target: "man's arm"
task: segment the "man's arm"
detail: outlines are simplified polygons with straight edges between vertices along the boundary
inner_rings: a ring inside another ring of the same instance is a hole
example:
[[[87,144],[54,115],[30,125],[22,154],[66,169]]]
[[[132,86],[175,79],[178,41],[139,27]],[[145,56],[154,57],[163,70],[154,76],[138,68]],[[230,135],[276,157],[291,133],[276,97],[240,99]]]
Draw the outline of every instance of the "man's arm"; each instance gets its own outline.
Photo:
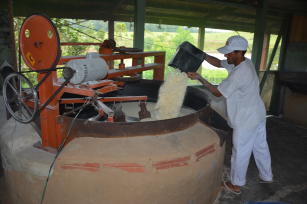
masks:
[[[216,67],[222,67],[221,64],[221,60],[220,60],[217,58],[207,54],[206,52],[204,55],[204,60],[205,60],[212,65]]]
[[[215,86],[210,83],[205,79],[197,73],[193,72],[188,72],[187,74],[189,78],[194,79],[196,79],[200,81],[204,86],[206,88],[215,96],[219,97],[222,96],[222,95],[219,90]]]

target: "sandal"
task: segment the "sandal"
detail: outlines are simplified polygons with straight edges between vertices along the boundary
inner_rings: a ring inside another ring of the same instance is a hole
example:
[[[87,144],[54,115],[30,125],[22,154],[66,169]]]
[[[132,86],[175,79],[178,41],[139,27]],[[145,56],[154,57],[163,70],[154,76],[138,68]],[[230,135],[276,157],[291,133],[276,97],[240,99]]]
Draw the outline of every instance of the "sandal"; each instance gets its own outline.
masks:
[[[239,186],[234,185],[230,182],[228,182],[224,181],[223,183],[223,187],[230,192],[231,192],[237,195],[241,194],[241,191]]]

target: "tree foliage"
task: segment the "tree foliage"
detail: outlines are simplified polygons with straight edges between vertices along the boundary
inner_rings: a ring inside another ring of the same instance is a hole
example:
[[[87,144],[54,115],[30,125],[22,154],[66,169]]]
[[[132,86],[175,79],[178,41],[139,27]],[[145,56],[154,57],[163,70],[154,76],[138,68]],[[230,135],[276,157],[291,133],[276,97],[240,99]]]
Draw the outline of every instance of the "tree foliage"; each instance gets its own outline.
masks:
[[[181,43],[185,41],[189,41],[190,43],[195,44],[195,40],[190,31],[185,29],[182,27],[178,27],[178,29],[177,29],[175,37],[174,36],[173,41],[174,45],[178,45],[177,46],[181,44]]]
[[[172,26],[152,24],[148,25],[146,23],[145,32],[144,51],[165,51],[166,55],[165,61],[166,63],[166,76],[171,68],[167,67],[168,62],[170,61],[175,54],[177,48],[183,41],[188,41],[196,46],[196,38],[195,36],[196,28],[189,28],[177,26]],[[58,31],[61,42],[103,42],[106,38],[107,22],[82,20],[78,19],[62,19],[54,18],[52,20]],[[115,33],[114,34],[117,46],[121,46],[132,47],[133,45],[133,23],[129,22],[115,22],[114,29]],[[98,51],[98,46],[61,46],[62,56],[73,56],[86,54],[86,52],[95,50]],[[25,18],[15,18],[15,29],[16,43],[18,43],[19,30],[24,19]],[[32,82],[36,81],[36,73],[29,73],[28,76]],[[148,71],[144,73],[145,78],[152,78],[152,71]],[[147,58],[146,63],[153,62],[153,58]],[[21,67],[27,69],[25,64],[21,61]],[[211,76],[211,72],[205,72]]]
[[[175,33],[173,33],[163,32],[158,34],[148,31],[145,32],[145,44],[144,46],[145,50],[150,51],[157,51],[161,50],[166,52],[166,58],[165,56],[166,65],[169,64],[168,63],[172,58],[175,54],[178,46],[185,41],[189,41],[190,43],[195,44],[195,40],[191,33],[191,31],[182,27],[178,27]],[[146,72],[145,75],[146,78],[151,78],[152,76],[152,72]],[[166,66],[166,71],[165,74],[167,75],[170,69],[173,69]]]
[[[52,21],[56,28],[59,34],[60,42],[102,42],[105,38],[105,34],[106,32],[102,29],[97,29],[97,21],[89,21],[77,19],[65,19],[53,18]],[[89,49],[93,49],[98,50],[98,46],[94,47],[83,46],[61,46],[61,52],[62,56],[71,56],[84,55]],[[14,20],[14,27],[16,44],[18,49],[19,45],[19,40],[18,38],[21,26],[25,18],[17,17]],[[27,77],[31,80],[32,83],[37,84],[37,74],[33,72],[34,73],[26,73]],[[21,69],[26,70],[30,70],[25,64],[21,58],[20,65],[21,63]],[[17,49],[17,56],[19,54]],[[19,56],[18,59],[19,61]]]

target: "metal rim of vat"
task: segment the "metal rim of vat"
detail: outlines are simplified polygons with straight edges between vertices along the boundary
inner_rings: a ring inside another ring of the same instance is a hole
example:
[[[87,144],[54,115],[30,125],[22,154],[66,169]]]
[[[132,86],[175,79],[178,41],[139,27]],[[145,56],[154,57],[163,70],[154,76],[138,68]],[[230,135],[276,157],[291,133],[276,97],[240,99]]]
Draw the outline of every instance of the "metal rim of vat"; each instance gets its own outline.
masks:
[[[62,131],[67,135],[70,125],[73,121],[73,126],[79,128],[72,128],[70,133],[72,137],[96,137],[100,138],[121,137],[128,137],[139,136],[154,135],[165,134],[186,129],[190,127],[200,120],[200,115],[209,115],[211,110],[210,107],[206,106],[200,110],[190,114],[180,117],[170,119],[162,120],[151,121],[141,122],[118,122],[114,123],[95,121],[88,121],[84,119],[74,119],[70,117],[64,116],[58,116],[58,122],[62,127]]]

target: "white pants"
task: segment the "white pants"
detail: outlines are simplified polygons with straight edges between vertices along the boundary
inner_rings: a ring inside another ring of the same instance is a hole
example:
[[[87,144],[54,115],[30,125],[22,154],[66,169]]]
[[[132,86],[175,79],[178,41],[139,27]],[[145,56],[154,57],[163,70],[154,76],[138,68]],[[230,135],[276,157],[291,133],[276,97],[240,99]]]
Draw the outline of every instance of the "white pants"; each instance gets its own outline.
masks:
[[[243,128],[233,129],[233,144],[231,160],[231,171],[230,175],[231,183],[235,185],[241,186],[245,185],[246,181],[246,174],[250,158],[252,153],[253,153],[258,170],[260,179],[267,181],[271,181],[273,178],[271,167],[271,159],[269,150],[266,138],[266,121],[262,121],[256,128],[247,130]]]

